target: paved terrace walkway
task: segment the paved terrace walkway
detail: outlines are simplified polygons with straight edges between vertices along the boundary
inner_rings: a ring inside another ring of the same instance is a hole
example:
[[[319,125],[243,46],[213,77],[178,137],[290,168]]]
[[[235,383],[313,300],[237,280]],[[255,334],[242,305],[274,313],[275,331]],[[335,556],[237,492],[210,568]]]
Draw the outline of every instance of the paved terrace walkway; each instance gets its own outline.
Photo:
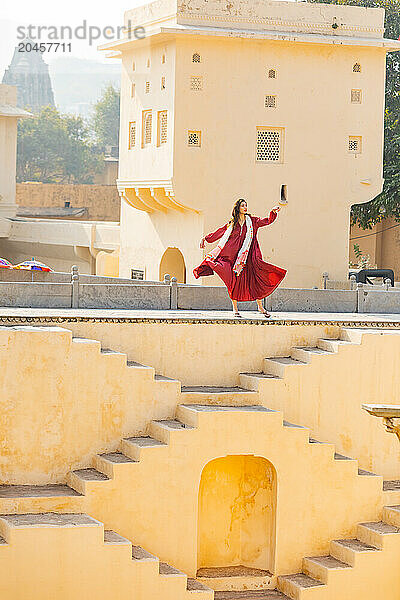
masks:
[[[242,318],[234,318],[230,311],[195,311],[173,310],[132,310],[110,309],[51,309],[17,308],[0,308],[0,324],[45,322],[60,323],[68,321],[142,322],[144,321],[177,323],[182,322],[209,323],[234,323],[240,325],[252,324],[263,325],[320,324],[328,323],[349,326],[400,328],[400,313],[392,314],[344,313],[278,312],[271,312],[271,317],[267,319],[256,311],[241,311]]]

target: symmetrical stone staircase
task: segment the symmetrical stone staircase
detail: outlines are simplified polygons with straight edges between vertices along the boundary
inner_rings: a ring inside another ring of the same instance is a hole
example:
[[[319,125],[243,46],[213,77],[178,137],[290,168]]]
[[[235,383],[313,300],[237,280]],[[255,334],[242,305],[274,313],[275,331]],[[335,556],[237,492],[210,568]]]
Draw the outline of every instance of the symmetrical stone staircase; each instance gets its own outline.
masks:
[[[379,501],[383,479],[358,467],[357,461],[335,452],[332,444],[319,442],[311,437],[307,428],[284,420],[281,412],[261,406],[266,391],[260,392],[260,385],[282,383],[287,369],[304,367],[316,356],[331,355],[347,344],[360,343],[362,332],[343,330],[341,340],[320,339],[316,348],[293,348],[290,357],[265,358],[263,373],[240,374],[240,387],[183,386],[179,391],[180,383],[155,374],[152,368],[128,360],[126,368],[142,370],[156,383],[173,386],[179,403],[174,417],[152,420],[145,434],[122,438],[118,450],[94,455],[91,468],[77,469],[69,473],[67,485],[27,486],[0,485],[0,532],[12,545],[14,524],[28,528],[57,526],[51,519],[58,519],[62,529],[75,517],[82,526],[108,527],[103,539],[106,546],[131,545],[130,540],[138,540],[145,548],[135,545],[131,548],[131,562],[151,579],[137,596],[139,600],[160,597],[166,600],[191,598],[194,592],[199,600],[209,600],[213,593],[195,579],[161,561],[146,550],[154,550],[161,556],[170,555],[175,565],[187,547],[176,547],[190,538],[190,528],[178,506],[175,511],[168,505],[163,514],[169,485],[173,485],[183,496],[192,494],[189,501],[193,511],[197,497],[196,475],[189,481],[188,469],[198,470],[212,458],[229,454],[250,454],[267,456],[277,468],[281,479],[295,482],[297,466],[278,462],[283,443],[292,463],[300,459],[301,468],[319,478],[320,491],[308,490],[317,510],[323,511],[324,497],[331,493],[337,508],[336,523],[327,523],[327,533],[352,530],[352,536],[330,542],[330,554],[303,559],[302,572],[279,576],[274,590],[254,589],[215,592],[215,600],[273,600],[313,598],[317,600],[342,600],[342,589],[350,579],[369,581],[367,576],[382,567],[383,553],[389,566],[400,557],[400,506],[386,506],[381,520]],[[162,537],[169,528],[163,529],[163,521],[181,522],[180,540],[164,541],[163,552],[158,552],[155,531]],[[160,492],[160,505],[156,505],[148,491],[155,484]],[[356,520],[357,498],[363,498],[359,516],[368,522],[355,526]],[[146,595],[156,579],[160,587],[153,597]],[[292,549],[292,563],[301,549],[303,540],[298,539],[298,549]],[[291,523],[295,521],[296,507],[286,516]],[[2,559],[2,547],[8,545],[0,540],[0,574]],[[110,350],[102,350],[102,354],[115,354]],[[94,521],[87,513],[102,521]]]

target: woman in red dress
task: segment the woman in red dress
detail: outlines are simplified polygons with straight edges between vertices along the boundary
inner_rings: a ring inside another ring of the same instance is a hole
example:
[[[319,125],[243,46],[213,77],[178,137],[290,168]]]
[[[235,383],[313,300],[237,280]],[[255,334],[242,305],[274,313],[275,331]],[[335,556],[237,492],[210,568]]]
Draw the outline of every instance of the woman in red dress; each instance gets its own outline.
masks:
[[[205,242],[211,243],[220,240],[219,244],[207,255],[203,261],[193,272],[196,278],[216,274],[220,277],[225,284],[232,302],[234,316],[240,317],[237,305],[237,301],[257,301],[258,311],[266,317],[272,316],[262,307],[262,299],[270,295],[281,282],[286,274],[286,270],[263,261],[261,251],[257,239],[258,228],[268,225],[274,222],[281,207],[277,206],[271,210],[269,217],[263,219],[247,214],[247,202],[243,199],[238,199],[233,208],[231,221],[212,233],[204,237],[199,244],[201,248],[205,248]]]

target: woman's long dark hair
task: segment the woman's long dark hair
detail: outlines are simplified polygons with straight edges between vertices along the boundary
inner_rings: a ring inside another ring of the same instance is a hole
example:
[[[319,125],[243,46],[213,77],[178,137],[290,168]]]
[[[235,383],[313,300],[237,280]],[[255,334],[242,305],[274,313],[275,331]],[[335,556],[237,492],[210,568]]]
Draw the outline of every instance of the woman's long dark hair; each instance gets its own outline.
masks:
[[[246,202],[246,200],[242,198],[239,198],[235,203],[233,207],[232,214],[232,218],[230,222],[231,223],[233,224],[233,228],[235,228],[235,227],[239,221],[240,211],[240,206],[242,202]]]

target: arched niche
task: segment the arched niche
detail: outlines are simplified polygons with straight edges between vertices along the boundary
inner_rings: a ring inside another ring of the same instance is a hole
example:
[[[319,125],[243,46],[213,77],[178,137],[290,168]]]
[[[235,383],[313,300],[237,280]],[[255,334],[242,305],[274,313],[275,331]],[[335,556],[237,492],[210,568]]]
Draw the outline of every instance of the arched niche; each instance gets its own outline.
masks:
[[[241,566],[274,572],[275,550],[276,495],[277,481],[275,468],[266,458],[250,455],[234,455],[215,459],[204,467],[200,480],[198,507],[198,569],[204,568]]]
[[[184,258],[182,254],[178,248],[168,247],[164,253],[160,261],[159,276],[160,281],[164,280],[164,275],[168,273],[171,277],[175,277],[179,283],[186,283],[186,270]]]

